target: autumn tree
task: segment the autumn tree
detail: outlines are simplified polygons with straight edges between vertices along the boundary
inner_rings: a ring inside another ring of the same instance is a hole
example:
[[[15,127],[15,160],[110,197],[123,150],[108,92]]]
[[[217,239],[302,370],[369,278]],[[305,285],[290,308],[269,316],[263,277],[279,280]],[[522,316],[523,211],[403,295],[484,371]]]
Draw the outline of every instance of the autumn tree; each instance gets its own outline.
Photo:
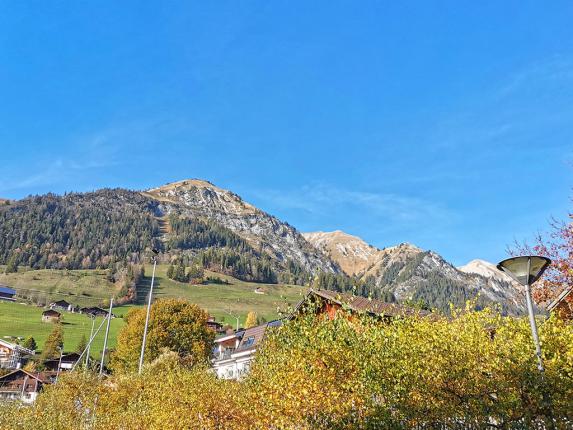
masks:
[[[550,222],[550,231],[547,233],[538,233],[536,237],[533,245],[523,244],[516,244],[514,249],[509,251],[514,255],[523,254],[534,254],[548,257],[553,261],[539,281],[534,284],[533,289],[533,294],[534,298],[537,303],[547,303],[554,299],[566,288],[573,286],[573,213],[570,213],[565,221],[554,219]],[[570,303],[570,308],[571,314],[573,317],[573,303]]]
[[[256,312],[252,311],[248,313],[247,316],[245,324],[245,328],[249,328],[254,327],[258,325],[258,318]]]
[[[146,364],[153,361],[166,349],[178,353],[185,365],[192,366],[196,364],[206,362],[209,358],[215,333],[207,327],[208,313],[197,306],[183,299],[162,299],[156,301],[151,307],[145,355]],[[146,308],[130,309],[125,319],[126,323],[118,335],[117,347],[111,358],[111,367],[114,371],[127,372],[136,370],[140,354],[146,313]]]
[[[63,348],[64,340],[63,330],[61,324],[55,324],[52,331],[49,335],[44,344],[41,355],[41,360],[59,357],[61,352],[61,348]]]

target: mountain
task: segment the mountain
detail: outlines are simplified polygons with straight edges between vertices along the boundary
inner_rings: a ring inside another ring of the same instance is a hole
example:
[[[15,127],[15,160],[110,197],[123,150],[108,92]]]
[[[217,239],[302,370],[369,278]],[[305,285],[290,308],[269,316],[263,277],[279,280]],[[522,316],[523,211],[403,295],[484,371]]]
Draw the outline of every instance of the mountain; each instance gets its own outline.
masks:
[[[305,237],[316,247],[322,250],[342,267],[348,275],[354,277],[369,287],[369,291],[391,292],[397,301],[406,301],[423,302],[430,307],[448,312],[450,303],[458,307],[464,306],[467,300],[476,299],[479,307],[498,303],[507,314],[522,314],[525,308],[522,291],[519,285],[498,270],[491,264],[481,260],[476,260],[460,268],[456,268],[435,252],[423,250],[413,245],[405,243],[380,250],[365,243],[362,239],[338,231],[330,233],[304,233]]]
[[[154,248],[158,250],[160,262],[186,266],[188,271],[200,276],[202,268],[251,282],[306,284],[311,280],[318,287],[341,291],[355,290],[358,294],[389,300],[422,302],[430,307],[448,311],[450,303],[461,307],[468,300],[477,298],[478,306],[498,302],[506,313],[522,313],[521,290],[490,264],[482,261],[475,261],[458,269],[433,252],[408,244],[379,249],[356,237],[340,231],[301,234],[292,226],[246,202],[236,194],[199,179],[190,179],[139,192],[122,189],[105,189],[87,193],[50,194],[34,196],[0,205],[0,264],[5,264],[11,270],[20,265],[38,269],[84,269],[103,268],[108,270],[108,279],[117,280],[127,273],[133,287],[138,272],[130,266],[141,264]]]
[[[340,273],[339,266],[312,246],[291,226],[245,202],[237,195],[200,180],[187,180],[142,192],[119,189],[106,189],[88,193],[50,194],[34,196],[0,206],[0,264],[21,265],[36,268],[73,269],[108,268],[113,271],[128,264],[140,264],[153,247],[159,250],[161,262],[180,261],[189,266],[198,265],[248,281],[295,283],[306,283],[314,272]]]
[[[173,183],[149,190],[142,194],[160,202],[159,209],[164,215],[176,213],[184,216],[210,220],[230,230],[244,239],[254,248],[267,254],[272,258],[284,263],[292,261],[308,272],[323,271],[336,273],[340,271],[339,267],[319,250],[310,245],[296,229],[288,224],[242,200],[238,195],[227,190],[222,189],[206,181],[193,179]]]
[[[351,276],[359,274],[374,264],[378,259],[381,252],[377,247],[367,244],[364,240],[338,230],[333,232],[322,232],[302,233],[303,237],[314,246],[335,261],[345,273]]]

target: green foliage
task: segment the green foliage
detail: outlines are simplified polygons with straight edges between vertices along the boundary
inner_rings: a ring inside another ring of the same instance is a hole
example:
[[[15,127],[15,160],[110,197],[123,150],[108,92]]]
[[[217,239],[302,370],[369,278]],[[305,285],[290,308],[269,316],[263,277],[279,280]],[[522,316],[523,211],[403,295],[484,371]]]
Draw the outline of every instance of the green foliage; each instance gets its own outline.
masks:
[[[37,344],[34,338],[35,337],[29,336],[28,335],[22,344],[23,347],[28,349],[34,351],[37,349]]]
[[[134,262],[141,262],[141,252],[150,245],[161,248],[161,242],[156,239],[159,234],[159,227],[154,215],[158,203],[135,192],[118,189],[106,189],[90,193],[74,193],[58,196],[51,194],[32,197],[19,201],[7,207],[0,207],[0,263],[10,262],[13,258],[15,264],[25,265],[34,268],[66,268],[71,269],[105,267],[116,261],[128,260]]]
[[[207,220],[183,218],[174,214],[169,217],[169,223],[171,227],[171,232],[168,237],[167,242],[168,249],[201,249],[214,247],[221,248],[225,247],[240,252],[246,251],[251,252],[253,251],[252,247],[244,240],[239,236],[228,229],[224,227]]]
[[[85,334],[83,334],[78,343],[74,351],[80,354],[86,349],[87,345],[87,340]]]
[[[6,266],[5,270],[5,274],[13,273],[17,273],[18,272],[18,268],[17,257],[13,255],[9,259]]]
[[[273,267],[273,263],[267,255],[257,255],[253,253],[241,253],[228,249],[209,248],[211,249],[200,252],[195,260],[196,264],[205,269],[215,271],[229,275],[241,280],[270,283],[277,283],[277,276]]]

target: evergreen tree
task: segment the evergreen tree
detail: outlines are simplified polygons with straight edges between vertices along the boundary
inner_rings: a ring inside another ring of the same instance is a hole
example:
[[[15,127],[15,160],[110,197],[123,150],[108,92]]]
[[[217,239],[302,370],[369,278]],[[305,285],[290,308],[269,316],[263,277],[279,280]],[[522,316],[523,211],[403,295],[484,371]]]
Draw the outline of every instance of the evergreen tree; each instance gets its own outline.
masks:
[[[63,348],[63,330],[61,324],[55,324],[53,329],[46,340],[43,347],[41,357],[42,361],[47,359],[59,357],[60,353],[60,349]]]
[[[171,263],[168,267],[167,272],[166,274],[169,279],[173,279],[174,275],[174,267]]]
[[[79,341],[75,351],[76,352],[79,354],[80,354],[86,349],[87,345],[87,340],[85,334],[83,334]]]
[[[34,337],[30,336],[28,336],[24,341],[22,344],[23,347],[33,351],[35,351],[37,347],[36,341],[35,341]]]
[[[6,274],[13,273],[17,273],[18,269],[17,259],[15,255],[13,255],[8,261],[6,266],[5,271]]]
[[[187,282],[188,280],[185,271],[185,267],[182,262],[180,262],[175,270],[174,274],[173,279],[180,282]]]

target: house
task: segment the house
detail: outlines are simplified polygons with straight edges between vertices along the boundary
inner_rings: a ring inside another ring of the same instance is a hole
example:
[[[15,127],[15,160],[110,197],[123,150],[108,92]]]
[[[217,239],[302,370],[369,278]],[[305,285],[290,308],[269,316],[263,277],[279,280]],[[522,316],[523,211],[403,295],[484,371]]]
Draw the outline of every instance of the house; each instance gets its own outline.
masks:
[[[282,326],[282,321],[273,321],[254,327],[238,331],[232,334],[221,337],[215,340],[215,346],[212,361],[213,367],[218,377],[222,379],[239,379],[249,371],[251,364],[268,328]]]
[[[60,300],[49,304],[50,309],[58,309],[64,311],[68,311],[73,312],[74,310],[74,306],[66,301],[64,300]]]
[[[46,360],[43,364],[45,369],[48,370],[57,372],[58,370],[62,371],[66,371],[71,370],[76,363],[80,358],[80,354],[74,352],[74,353],[63,354],[60,360],[60,357]]]
[[[352,314],[365,314],[383,319],[388,320],[398,317],[415,316],[415,315],[424,316],[430,315],[430,312],[416,309],[411,307],[385,302],[381,300],[368,298],[327,290],[318,290],[310,289],[306,296],[297,304],[290,318],[295,318],[298,313],[305,312],[313,312],[319,314],[323,314],[333,319],[337,313],[342,310]]]
[[[566,320],[573,321],[573,286],[569,286],[562,291],[556,299],[547,306],[547,310],[552,313],[554,313],[560,318]]]
[[[52,383],[55,376],[52,372],[37,372],[31,373],[18,368],[17,370],[0,377],[0,400],[20,400],[25,403],[29,404],[34,402],[38,394],[42,389],[44,385]]]
[[[16,300],[14,297],[16,293],[16,291],[4,285],[0,284],[0,300],[10,301],[14,301]]]
[[[58,312],[52,309],[49,309],[42,312],[42,322],[59,322],[61,318],[61,316],[60,312]]]
[[[80,313],[85,314],[87,314],[93,317],[97,317],[99,316],[103,317],[107,317],[108,313],[108,310],[103,309],[99,307],[85,307],[80,309]],[[115,315],[112,314],[111,317],[115,319]]]
[[[34,355],[35,351],[30,350],[19,345],[8,342],[0,339],[0,368],[11,369],[16,369],[22,366],[28,357]]]

